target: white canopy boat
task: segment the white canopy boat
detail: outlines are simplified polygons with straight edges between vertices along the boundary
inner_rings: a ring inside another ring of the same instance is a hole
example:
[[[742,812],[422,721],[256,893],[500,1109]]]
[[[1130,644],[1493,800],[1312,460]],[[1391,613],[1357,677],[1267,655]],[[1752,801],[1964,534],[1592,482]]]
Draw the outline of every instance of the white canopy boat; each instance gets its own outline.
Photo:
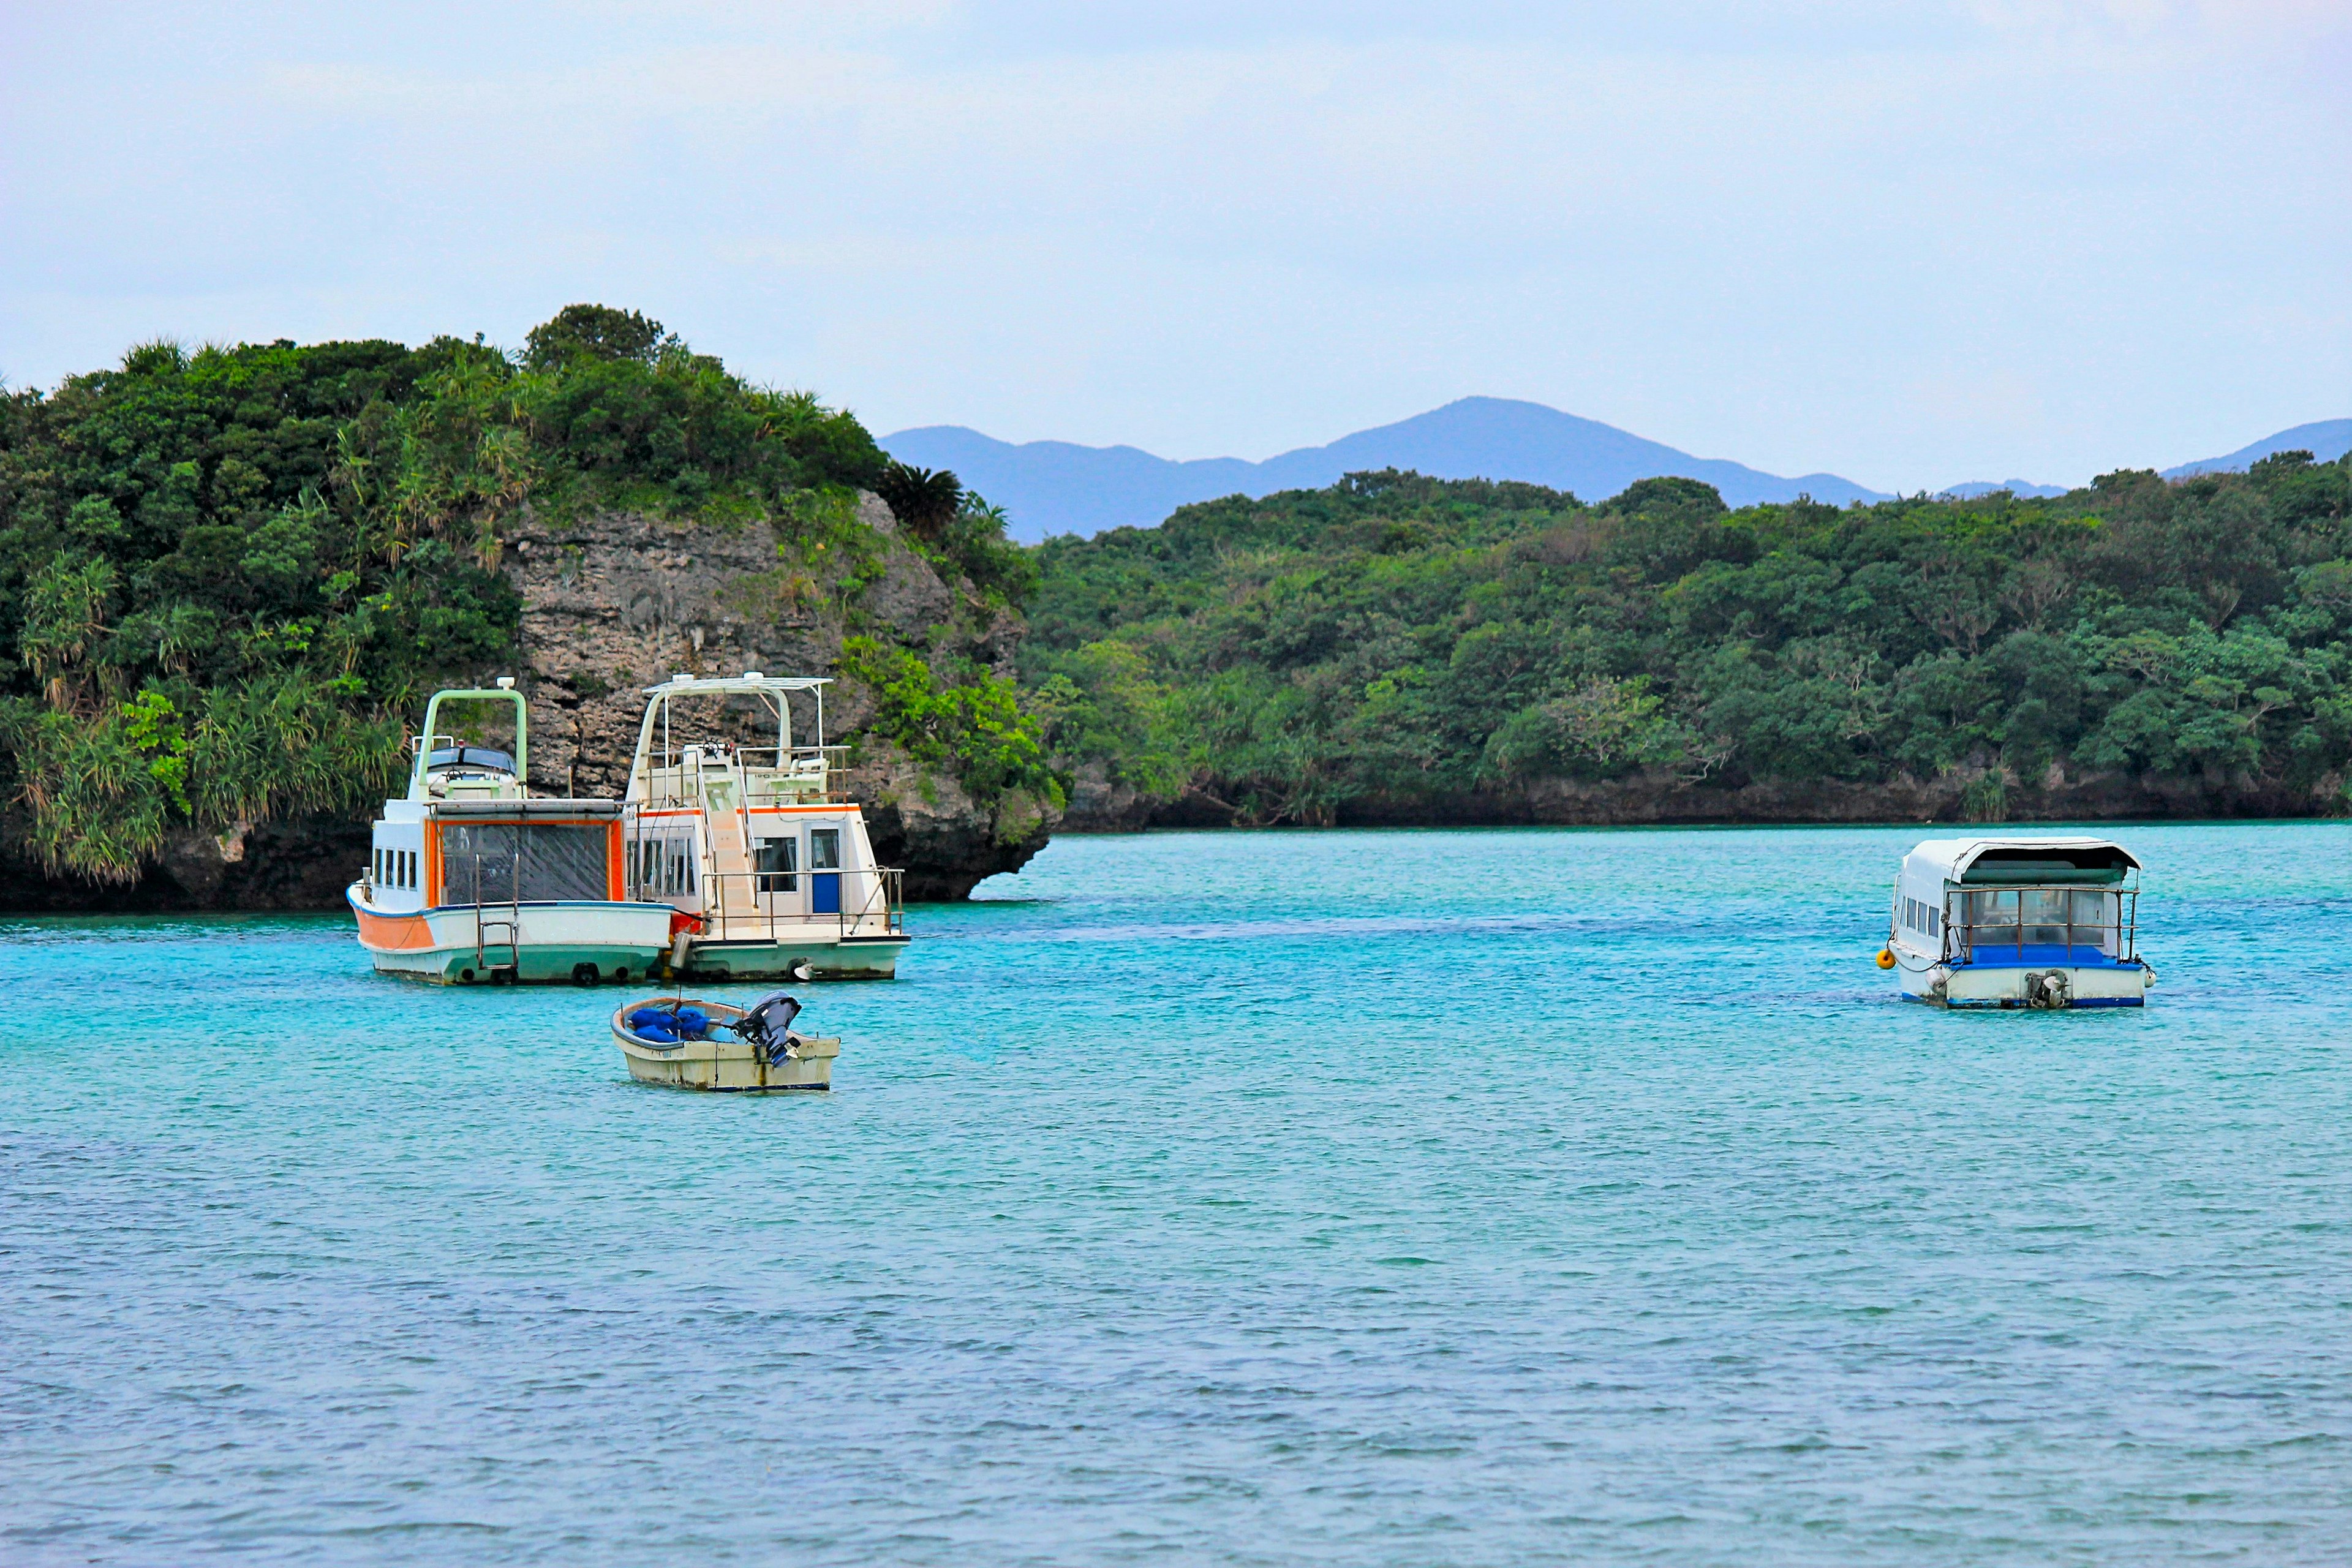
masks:
[[[1919,843],[1904,859],[1895,885],[1889,939],[1877,958],[1881,967],[1898,970],[1901,993],[1908,998],[1951,1007],[2049,1009],[2143,1005],[2155,973],[2136,951],[2139,861],[2120,845],[2099,838],[2029,837],[1931,840]]]
[[[661,964],[670,945],[675,911],[667,903],[632,897],[626,889],[624,804],[611,800],[533,798],[527,788],[527,706],[508,677],[493,689],[444,689],[430,700],[405,797],[388,801],[374,826],[370,866],[346,892],[358,921],[358,939],[378,970],[446,984],[571,981],[582,984],[646,978]],[[513,705],[513,752],[469,743],[439,729],[445,704],[478,701]]]
[[[832,776],[840,749],[823,743],[823,678],[774,678],[749,670],[739,677],[677,676],[645,691],[648,699],[627,784],[627,883],[631,898],[663,900],[688,919],[669,954],[674,973],[699,980],[890,978],[906,946],[900,870],[877,865],[857,803],[834,792]],[[795,744],[792,709],[796,696],[813,711],[814,745]]]

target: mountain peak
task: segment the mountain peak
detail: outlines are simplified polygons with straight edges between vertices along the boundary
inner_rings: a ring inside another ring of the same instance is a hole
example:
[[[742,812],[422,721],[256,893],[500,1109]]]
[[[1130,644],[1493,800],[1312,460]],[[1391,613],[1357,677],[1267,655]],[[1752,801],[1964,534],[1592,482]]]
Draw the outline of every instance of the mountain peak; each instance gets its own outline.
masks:
[[[2243,471],[2254,462],[2280,452],[2301,449],[2311,451],[2318,461],[2329,462],[2352,451],[2352,419],[2336,419],[2297,426],[2251,444],[2225,456],[2196,461],[2161,471],[2164,479],[2181,479],[2211,472]]]
[[[1522,400],[1473,395],[1402,420],[1255,462],[1226,458],[1172,462],[1130,447],[1089,447],[1052,440],[1013,445],[961,426],[929,426],[900,431],[879,443],[897,459],[925,467],[952,468],[970,488],[1007,510],[1016,538],[1028,542],[1054,534],[1157,524],[1179,505],[1236,493],[1257,497],[1282,490],[1323,488],[1349,472],[1395,468],[1444,479],[1485,478],[1537,483],[1596,500],[1616,494],[1638,479],[1672,474],[1713,483],[1733,507],[1809,495],[1830,505],[1887,498],[1837,476],[1820,472],[1788,479],[1721,459],[1704,459],[1605,424]]]
[[[1322,488],[1352,472],[1395,468],[1443,479],[1517,479],[1572,492],[1589,501],[1605,500],[1642,479],[1675,475],[1712,483],[1731,507],[1809,497],[1833,505],[1889,498],[1831,473],[1780,477],[1727,460],[1701,458],[1606,424],[1525,400],[1471,395],[1402,420],[1255,462],[1228,458],[1173,461],[1130,446],[1088,447],[1060,441],[1006,443],[962,426],[934,426],[899,431],[879,443],[899,461],[953,469],[967,486],[1008,511],[1014,538],[1030,543],[1055,533],[1092,533],[1119,526],[1152,526],[1181,505],[1238,493],[1256,498],[1281,490]],[[2309,449],[2325,461],[2352,449],[2352,418],[2300,425],[2227,455],[2164,470],[2168,479],[2244,468],[2280,450]],[[1963,499],[2005,489],[2022,497],[2063,495],[2064,488],[2013,479],[1953,485],[1940,494]]]

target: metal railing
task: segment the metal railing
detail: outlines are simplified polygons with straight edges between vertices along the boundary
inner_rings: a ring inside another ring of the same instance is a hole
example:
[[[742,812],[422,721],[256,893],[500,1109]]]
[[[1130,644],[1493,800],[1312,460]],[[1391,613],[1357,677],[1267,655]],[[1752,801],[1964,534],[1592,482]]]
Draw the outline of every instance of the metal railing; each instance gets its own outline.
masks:
[[[903,869],[882,868],[818,873],[864,880],[865,892],[854,907],[845,900],[836,911],[814,911],[811,889],[797,886],[790,890],[761,886],[763,880],[811,877],[809,872],[718,871],[706,862],[701,866],[698,916],[706,937],[721,941],[760,936],[777,941],[779,926],[800,927],[832,921],[838,938],[903,935]],[[669,902],[667,896],[651,894],[652,901]],[[642,891],[632,886],[632,897]]]
[[[686,748],[653,754],[647,763],[646,805],[656,808],[702,805],[707,774],[715,773],[740,777],[746,805],[754,793],[777,794],[772,788],[761,793],[755,788],[759,784],[779,782],[795,785],[789,792],[799,797],[834,802],[829,781],[848,750],[845,746],[803,747],[740,746],[733,749],[734,764],[697,752],[689,762]],[[767,775],[755,780],[754,772]]]
[[[2087,889],[2077,887],[2027,886],[1958,891],[1949,895],[1943,916],[1943,959],[1968,962],[1982,952],[1990,955],[2007,948],[2021,961],[2028,947],[2063,947],[2070,958],[2075,947],[2087,945],[2121,963],[2137,960],[2137,888]],[[2076,899],[2086,896],[2101,900],[2101,916],[2093,921],[2075,919]],[[2034,896],[2055,898],[2064,918],[2049,918],[2049,906],[2035,913],[2028,913],[2028,898]],[[1978,919],[1989,908],[2006,918]],[[2092,937],[2089,942],[2077,942],[2078,934]],[[1954,919],[1955,905],[1963,918]]]
[[[843,935],[857,934],[852,928],[861,925],[866,919],[878,912],[882,921],[884,936],[904,934],[903,869],[898,868],[877,868],[873,870],[874,883],[865,905],[854,914],[845,910]],[[882,908],[877,911],[873,908],[877,900]]]

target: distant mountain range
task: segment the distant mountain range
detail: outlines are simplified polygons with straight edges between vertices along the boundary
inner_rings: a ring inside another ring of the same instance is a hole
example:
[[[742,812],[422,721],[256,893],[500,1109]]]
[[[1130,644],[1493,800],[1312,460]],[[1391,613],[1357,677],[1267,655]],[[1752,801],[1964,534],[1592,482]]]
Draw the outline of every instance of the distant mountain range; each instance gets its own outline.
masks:
[[[1412,418],[1255,462],[1232,458],[1171,461],[1131,447],[1090,447],[1055,440],[1010,444],[962,426],[935,426],[899,431],[879,443],[896,458],[922,468],[952,469],[967,487],[1006,510],[1014,538],[1030,543],[1055,533],[1091,534],[1112,527],[1156,525],[1181,505],[1237,493],[1256,497],[1281,490],[1326,487],[1349,472],[1397,468],[1441,478],[1517,479],[1574,492],[1587,500],[1604,500],[1643,478],[1676,475],[1706,480],[1734,507],[1805,496],[1834,505],[1890,498],[1831,473],[1782,478],[1727,460],[1702,458],[1601,423],[1526,401],[1471,396]],[[2300,426],[2231,455],[2168,471],[2170,477],[2238,467],[2273,451],[2307,446],[2327,458],[2352,446],[2352,419]],[[1943,493],[1967,496],[2006,488],[2021,495],[2059,495],[2064,489],[2014,480],[1963,484]]]
[[[2352,419],[2337,419],[2298,426],[2253,443],[2226,456],[2197,461],[2161,470],[2166,479],[2179,479],[2210,472],[2242,471],[2257,460],[2282,451],[2303,449],[2311,451],[2319,461],[2331,461],[2352,450]]]
[[[1784,479],[1725,460],[1701,458],[1609,426],[1525,401],[1471,396],[1409,419],[1255,462],[1230,458],[1173,462],[1132,447],[1092,447],[1051,440],[1012,445],[962,426],[929,426],[898,432],[879,443],[895,458],[919,467],[952,469],[967,487],[1007,510],[1015,537],[1028,542],[1062,531],[1088,534],[1117,526],[1157,524],[1180,505],[1237,493],[1256,497],[1287,489],[1322,488],[1350,472],[1397,467],[1446,479],[1491,478],[1529,481],[1601,500],[1643,478],[1679,474],[1713,483],[1732,506],[1792,499],[1802,492],[1832,505],[1886,497],[1830,473]]]
[[[1936,493],[1940,497],[1961,500],[1970,499],[2003,490],[2026,498],[2060,496],[2067,493],[2067,487],[2042,485],[2021,479],[2013,479],[2001,481],[1971,481],[1950,487]]]

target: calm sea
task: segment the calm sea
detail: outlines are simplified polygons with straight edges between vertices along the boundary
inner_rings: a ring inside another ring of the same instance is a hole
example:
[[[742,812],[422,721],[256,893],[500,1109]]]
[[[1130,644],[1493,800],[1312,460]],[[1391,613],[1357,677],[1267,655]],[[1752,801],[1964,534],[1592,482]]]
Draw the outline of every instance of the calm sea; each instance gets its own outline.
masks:
[[[2352,828],[2269,825],[2128,828],[2149,873],[2142,939],[2162,982],[2145,1013],[1970,1016],[1902,1005],[1874,967],[1895,859],[1923,831],[1568,831],[1180,835],[1065,840],[967,908],[924,908],[896,984],[815,987],[806,1025],[846,1037],[830,1098],[750,1100],[633,1087],[604,1029],[614,990],[443,991],[373,976],[339,919],[16,921],[0,937],[0,1560],[11,1563],[2345,1563],[2352,1549]]]

